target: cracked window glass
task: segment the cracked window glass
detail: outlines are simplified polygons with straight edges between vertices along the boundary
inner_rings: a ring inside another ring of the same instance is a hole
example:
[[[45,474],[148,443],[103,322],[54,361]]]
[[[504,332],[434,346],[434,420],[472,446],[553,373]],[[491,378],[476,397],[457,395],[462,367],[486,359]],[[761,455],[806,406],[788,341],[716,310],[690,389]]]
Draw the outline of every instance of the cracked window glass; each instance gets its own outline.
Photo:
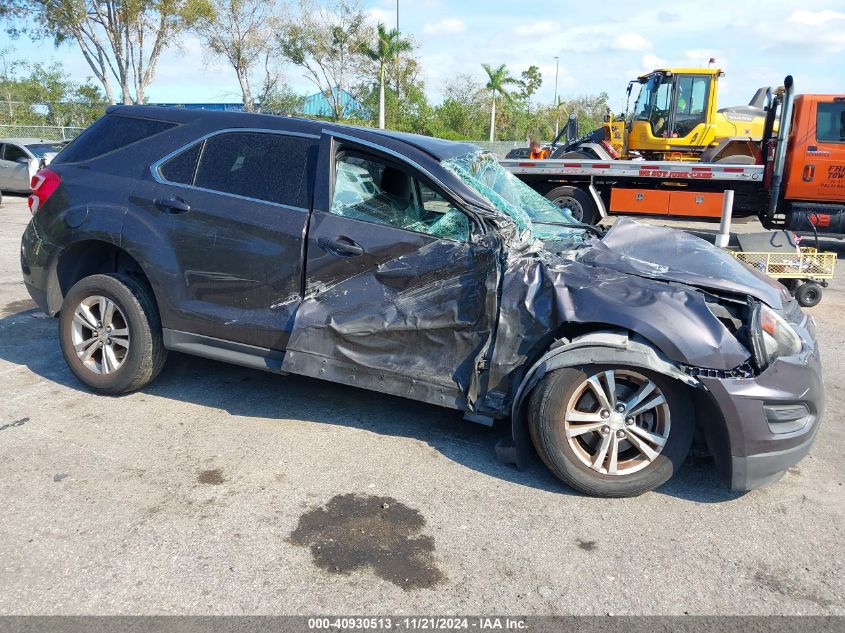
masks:
[[[584,236],[584,229],[574,226],[565,226],[577,223],[568,210],[558,207],[532,189],[500,165],[493,155],[479,150],[441,162],[443,166],[456,175],[466,184],[479,194],[495,208],[504,213],[513,220],[521,231],[528,231],[532,237],[546,241],[560,240]]]
[[[439,194],[401,169],[375,161],[353,156],[343,156],[337,161],[334,193],[330,212],[336,215],[382,224],[438,237],[468,242],[470,231],[469,220],[465,214]]]

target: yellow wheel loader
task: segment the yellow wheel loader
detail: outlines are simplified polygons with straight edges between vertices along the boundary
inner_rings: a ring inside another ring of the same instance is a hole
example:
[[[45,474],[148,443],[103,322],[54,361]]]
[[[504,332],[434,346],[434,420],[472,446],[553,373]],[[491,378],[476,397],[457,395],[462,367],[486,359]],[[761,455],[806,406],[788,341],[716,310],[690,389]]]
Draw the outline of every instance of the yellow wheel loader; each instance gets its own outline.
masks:
[[[552,145],[552,158],[594,158],[605,160],[618,158],[627,159],[641,157],[647,160],[680,160],[753,164],[759,162],[759,142],[762,137],[765,118],[765,108],[771,95],[770,89],[765,87],[758,90],[748,105],[717,109],[718,79],[725,74],[716,68],[669,68],[655,70],[630,82],[627,91],[629,104],[633,87],[638,84],[640,88],[632,110],[621,120],[608,116],[603,126],[587,136],[560,144],[560,139],[575,126],[567,125]]]

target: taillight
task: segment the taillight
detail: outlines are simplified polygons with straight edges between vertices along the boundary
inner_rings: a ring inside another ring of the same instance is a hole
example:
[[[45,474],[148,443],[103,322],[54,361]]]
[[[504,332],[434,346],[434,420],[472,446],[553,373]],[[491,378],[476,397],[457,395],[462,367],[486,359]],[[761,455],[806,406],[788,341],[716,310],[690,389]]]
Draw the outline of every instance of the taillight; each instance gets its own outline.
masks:
[[[28,205],[32,214],[35,214],[38,210],[57,189],[61,181],[60,176],[55,172],[47,168],[43,168],[34,175],[31,180],[31,187],[32,193],[28,199]]]

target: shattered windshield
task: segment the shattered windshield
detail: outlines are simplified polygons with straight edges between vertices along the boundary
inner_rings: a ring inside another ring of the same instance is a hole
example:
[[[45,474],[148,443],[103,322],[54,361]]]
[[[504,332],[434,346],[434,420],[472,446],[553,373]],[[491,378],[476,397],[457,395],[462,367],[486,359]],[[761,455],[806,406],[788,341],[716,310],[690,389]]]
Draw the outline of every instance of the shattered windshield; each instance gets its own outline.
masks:
[[[504,213],[513,220],[520,231],[527,231],[531,237],[545,241],[566,240],[570,241],[574,238],[582,238],[586,235],[584,229],[577,226],[559,226],[578,223],[567,210],[560,208],[536,192],[500,165],[492,154],[482,151],[476,151],[441,162],[444,167],[453,173],[495,208]]]

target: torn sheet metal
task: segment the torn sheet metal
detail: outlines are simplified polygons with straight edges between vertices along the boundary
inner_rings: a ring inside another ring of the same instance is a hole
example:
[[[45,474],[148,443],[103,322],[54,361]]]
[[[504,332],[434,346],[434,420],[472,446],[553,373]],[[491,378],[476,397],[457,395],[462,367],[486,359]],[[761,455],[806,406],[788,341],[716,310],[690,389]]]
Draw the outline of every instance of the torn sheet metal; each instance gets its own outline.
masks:
[[[683,231],[640,223],[626,218],[620,218],[596,246],[581,256],[580,260],[589,265],[602,267],[639,276],[671,281],[743,295],[751,295],[780,310],[786,295],[783,286],[767,276],[740,262],[728,253],[706,241]]]
[[[504,277],[500,318],[491,365],[486,405],[495,409],[509,404],[526,368],[543,353],[566,328],[579,324],[590,326],[601,325],[635,332],[649,340],[670,359],[695,366],[729,370],[747,361],[750,354],[708,308],[703,294],[690,287],[669,284],[546,254],[540,257],[521,257],[508,262]]]

